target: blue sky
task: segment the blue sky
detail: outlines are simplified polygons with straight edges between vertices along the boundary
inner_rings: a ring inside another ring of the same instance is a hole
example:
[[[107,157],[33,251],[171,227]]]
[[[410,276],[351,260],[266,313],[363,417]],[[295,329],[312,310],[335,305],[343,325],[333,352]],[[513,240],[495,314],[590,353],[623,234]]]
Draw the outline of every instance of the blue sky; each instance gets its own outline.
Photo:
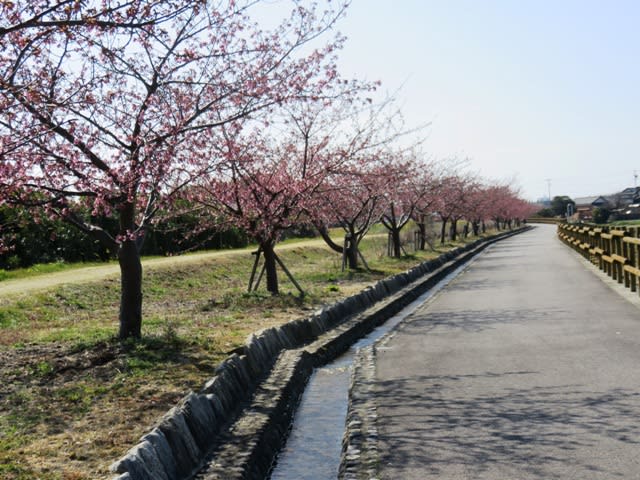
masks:
[[[549,178],[552,195],[565,194],[573,197],[612,193],[634,184],[634,170],[640,171],[640,1],[514,0],[353,0],[346,17],[337,28],[349,38],[339,61],[344,75],[383,81],[383,89],[391,92],[402,86],[399,96],[407,122],[414,125],[429,123],[424,151],[434,158],[470,158],[472,170],[486,177],[515,181],[525,198],[533,200],[547,195]]]

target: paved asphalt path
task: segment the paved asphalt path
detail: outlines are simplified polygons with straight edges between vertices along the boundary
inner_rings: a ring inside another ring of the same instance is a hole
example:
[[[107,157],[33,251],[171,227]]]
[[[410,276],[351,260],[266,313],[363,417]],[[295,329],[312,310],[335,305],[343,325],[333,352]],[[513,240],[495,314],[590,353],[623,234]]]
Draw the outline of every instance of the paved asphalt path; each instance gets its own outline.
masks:
[[[469,268],[431,300],[422,306],[377,348],[376,401],[378,408],[382,479],[564,479],[640,479],[640,310],[606,285],[583,260],[556,239],[554,226],[538,226],[533,230],[495,244],[473,262]]]

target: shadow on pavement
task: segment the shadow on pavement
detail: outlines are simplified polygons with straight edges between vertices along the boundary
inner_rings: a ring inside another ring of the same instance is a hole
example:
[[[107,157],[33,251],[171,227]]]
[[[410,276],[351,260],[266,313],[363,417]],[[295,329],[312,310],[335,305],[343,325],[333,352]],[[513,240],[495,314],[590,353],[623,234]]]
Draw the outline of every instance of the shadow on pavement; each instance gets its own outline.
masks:
[[[452,465],[474,474],[459,478],[476,478],[486,471],[520,471],[528,478],[564,478],[554,472],[568,469],[575,473],[598,473],[598,478],[625,477],[617,469],[615,463],[602,462],[584,455],[584,450],[598,452],[604,446],[610,453],[620,447],[637,448],[640,430],[640,393],[623,389],[592,391],[580,385],[552,386],[538,386],[530,388],[508,388],[515,377],[536,376],[537,372],[516,371],[499,373],[487,372],[481,375],[441,376],[425,376],[399,379],[380,383],[376,396],[379,409],[383,409],[390,423],[379,426],[389,444],[381,446],[381,463],[410,468],[417,465],[425,474],[438,476],[450,470]],[[467,396],[470,383],[498,384],[484,389],[496,392],[477,396]]]
[[[418,309],[412,316],[407,319],[406,323],[401,325],[398,329],[409,334],[413,331],[421,335],[435,331],[458,330],[477,333],[493,329],[501,325],[538,320],[545,317],[557,317],[571,314],[569,310],[555,309],[541,309],[507,309],[485,310],[445,311],[424,313],[423,309]]]

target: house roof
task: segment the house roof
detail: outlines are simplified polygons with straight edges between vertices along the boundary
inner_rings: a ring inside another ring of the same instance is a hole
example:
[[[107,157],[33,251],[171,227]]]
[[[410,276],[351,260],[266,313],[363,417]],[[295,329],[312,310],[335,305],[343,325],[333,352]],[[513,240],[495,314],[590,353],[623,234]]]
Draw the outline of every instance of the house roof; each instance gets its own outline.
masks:
[[[590,206],[596,204],[601,204],[609,202],[605,197],[601,196],[591,196],[589,197],[582,197],[573,199],[576,207],[583,206]]]

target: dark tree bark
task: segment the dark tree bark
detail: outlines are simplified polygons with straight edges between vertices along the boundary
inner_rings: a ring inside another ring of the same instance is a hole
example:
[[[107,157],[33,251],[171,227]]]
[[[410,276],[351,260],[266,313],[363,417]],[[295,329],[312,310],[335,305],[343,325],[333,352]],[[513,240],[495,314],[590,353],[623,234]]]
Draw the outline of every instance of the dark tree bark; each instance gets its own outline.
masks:
[[[446,231],[446,227],[448,220],[447,218],[441,218],[442,223],[441,226],[440,239],[440,243],[443,244],[445,243]]]
[[[354,235],[348,235],[346,243],[347,248],[345,253],[349,269],[354,270],[358,268],[358,244],[357,240]]]
[[[400,229],[395,229],[395,228],[390,230],[392,245],[392,252],[394,258],[401,258],[401,246],[400,233]]]
[[[131,203],[126,203],[120,211],[120,233],[125,239],[121,241],[118,251],[118,258],[121,274],[121,293],[119,323],[120,321],[119,339],[125,339],[130,337],[141,338],[142,308],[142,268],[139,251],[140,243],[134,238],[128,238],[127,233],[135,230],[134,216],[136,207]]]
[[[338,253],[343,254],[343,247],[333,241],[330,236],[328,231],[326,227],[318,225],[316,225],[317,230],[327,245],[333,250]]]
[[[130,337],[137,338],[141,338],[142,304],[142,267],[139,255],[135,241],[128,240],[123,242],[118,252],[118,257],[121,274],[121,292],[119,322],[120,322],[119,335],[119,339],[125,339]]]
[[[274,249],[275,243],[272,241],[267,241],[260,244],[264,255],[265,263],[265,272],[267,284],[267,290],[273,295],[278,295],[279,292],[276,257]]]
[[[450,237],[451,241],[456,241],[457,239],[457,221],[459,221],[455,218],[451,220],[450,233]]]
[[[427,229],[425,215],[419,215],[419,221],[416,221],[417,229],[418,227],[419,237],[418,242],[419,240],[418,249],[421,250],[426,250],[426,243]]]
[[[357,233],[353,227],[350,225],[347,227],[343,227],[347,231],[346,236],[346,252],[344,247],[335,243],[330,237],[326,227],[316,226],[316,227],[324,241],[330,248],[338,253],[346,255],[347,262],[349,269],[355,270],[359,268],[358,255],[359,243],[364,234],[360,233]]]
[[[419,244],[418,246],[419,250],[425,250],[426,248],[426,226],[424,223],[421,223],[417,224],[419,232]]]

